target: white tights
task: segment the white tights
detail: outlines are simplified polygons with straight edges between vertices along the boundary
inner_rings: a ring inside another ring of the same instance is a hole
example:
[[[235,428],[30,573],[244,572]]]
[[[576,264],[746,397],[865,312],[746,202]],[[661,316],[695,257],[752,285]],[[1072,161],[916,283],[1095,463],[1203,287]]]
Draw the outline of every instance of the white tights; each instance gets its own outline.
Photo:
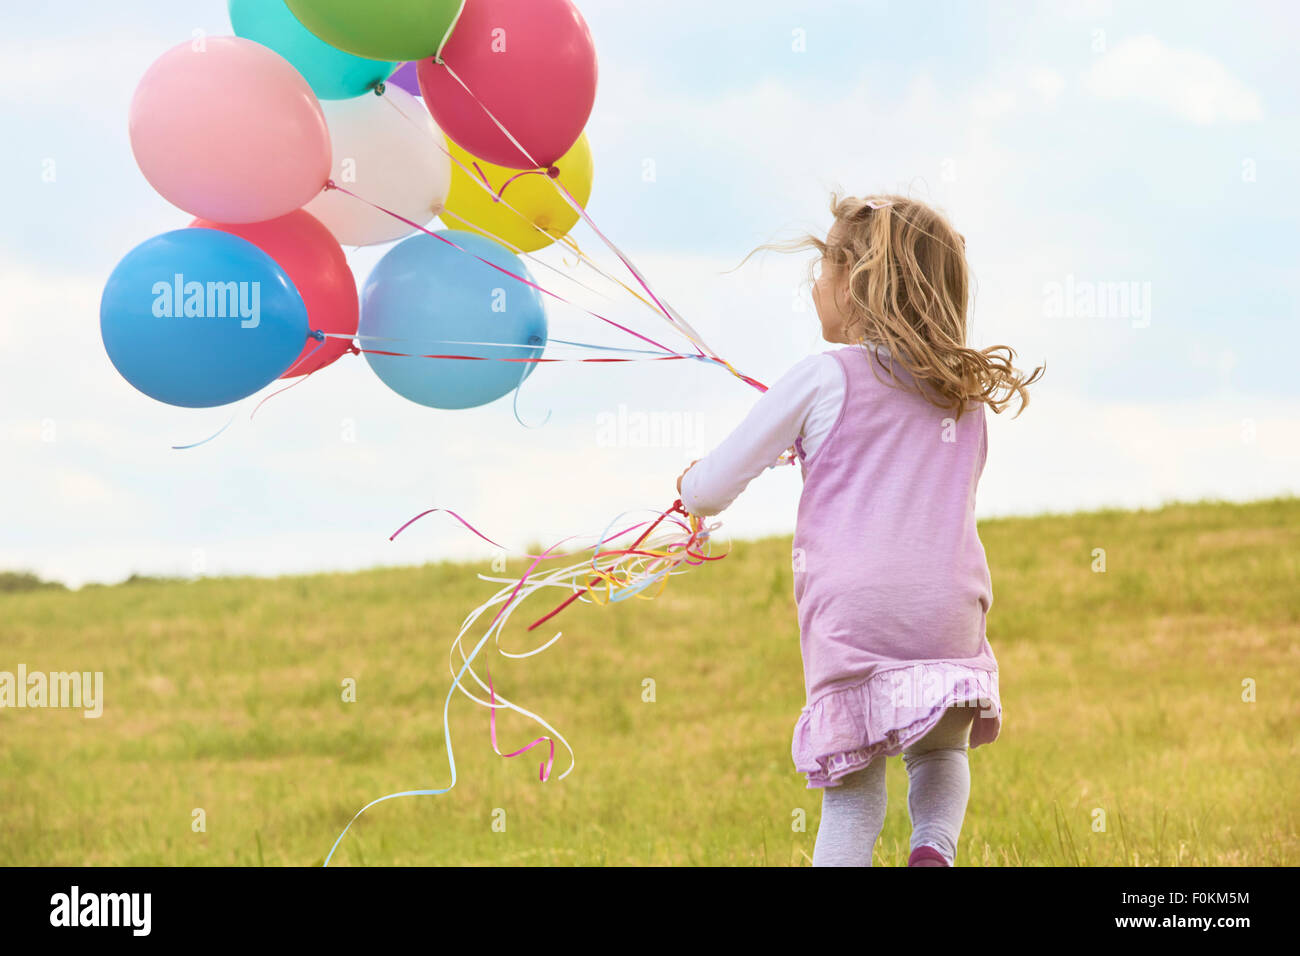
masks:
[[[927,844],[938,850],[951,866],[955,860],[957,844],[969,796],[970,775],[967,751],[972,718],[976,711],[971,706],[951,707],[930,731],[901,754],[908,774],[908,807],[912,823],[911,850]],[[842,778],[839,787],[823,788],[823,806],[813,857],[813,866],[872,866],[872,850],[883,826],[886,810],[885,758],[877,756],[868,766]]]

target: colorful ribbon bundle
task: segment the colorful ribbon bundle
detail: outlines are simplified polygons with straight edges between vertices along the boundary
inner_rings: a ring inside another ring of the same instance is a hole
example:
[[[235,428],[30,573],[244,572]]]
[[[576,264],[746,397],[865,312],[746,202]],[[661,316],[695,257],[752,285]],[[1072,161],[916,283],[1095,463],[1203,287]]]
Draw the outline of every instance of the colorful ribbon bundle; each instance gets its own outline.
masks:
[[[577,601],[606,606],[634,598],[651,599],[663,591],[669,577],[710,561],[720,560],[725,554],[712,554],[713,538],[721,523],[707,523],[685,512],[680,499],[654,517],[621,527],[626,517],[620,514],[591,544],[561,551],[578,537],[565,538],[538,554],[523,554],[531,563],[517,579],[479,575],[480,579],[503,585],[493,596],[469,613],[450,648],[452,684],[443,705],[444,736],[452,781],[445,788],[410,790],[389,794],[368,803],[357,812],[337,838],[323,864],[327,866],[350,827],[370,806],[399,797],[444,794],[456,785],[456,769],[450,729],[450,703],[457,690],[476,703],[489,709],[489,732],[494,752],[506,758],[519,756],[544,743],[550,748],[547,758],[539,766],[539,780],[550,780],[557,740],[569,753],[569,766],[557,777],[562,780],[575,768],[574,753],[566,738],[543,718],[497,693],[485,663],[486,683],[473,668],[476,658],[491,639],[503,656],[514,659],[530,658],[552,646],[563,636],[561,631],[531,650],[517,654],[500,648],[501,631],[526,599],[549,589],[559,589],[568,595],[549,612],[533,621],[527,629],[532,632]],[[546,732],[518,750],[502,754],[496,736],[496,710],[506,708],[538,723]],[[440,512],[447,513],[475,535],[496,547],[505,549],[456,513],[445,509],[431,509],[413,517],[389,537],[394,538],[423,517]],[[497,609],[480,638],[467,653],[465,646],[466,636],[489,610]],[[539,570],[544,561],[585,555],[582,560],[558,568]],[[487,695],[486,700],[465,685],[467,677]]]

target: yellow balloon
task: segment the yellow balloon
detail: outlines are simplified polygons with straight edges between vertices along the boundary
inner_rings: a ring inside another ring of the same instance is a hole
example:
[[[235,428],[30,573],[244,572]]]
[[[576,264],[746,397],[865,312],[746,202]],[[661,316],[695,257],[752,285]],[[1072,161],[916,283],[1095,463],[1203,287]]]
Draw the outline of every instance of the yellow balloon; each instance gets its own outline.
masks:
[[[453,158],[450,188],[440,217],[448,228],[470,231],[502,241],[526,253],[541,249],[568,233],[580,218],[543,170],[520,170],[495,165],[475,157],[448,139],[447,146]],[[592,154],[584,132],[569,151],[555,163],[559,181],[581,206],[585,207],[591,193],[593,174]]]

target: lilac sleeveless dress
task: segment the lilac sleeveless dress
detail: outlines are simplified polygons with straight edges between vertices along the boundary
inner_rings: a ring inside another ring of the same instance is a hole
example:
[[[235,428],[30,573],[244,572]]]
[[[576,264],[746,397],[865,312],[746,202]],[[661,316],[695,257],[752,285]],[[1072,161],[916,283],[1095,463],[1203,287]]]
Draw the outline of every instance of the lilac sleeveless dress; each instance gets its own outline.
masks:
[[[845,372],[845,396],[838,420],[809,460],[796,445],[805,478],[794,537],[793,568],[807,701],[793,732],[792,753],[797,770],[807,775],[809,788],[838,786],[842,776],[863,768],[879,755],[894,756],[926,734],[952,705],[970,706],[973,714],[970,747],[994,741],[1001,730],[1001,706],[997,688],[997,663],[985,634],[985,616],[992,602],[991,578],[974,516],[975,493],[988,450],[984,404],[972,402],[959,420],[915,393],[889,384],[889,374],[866,349],[850,347],[830,351]],[[910,385],[909,373],[896,366],[897,378]]]

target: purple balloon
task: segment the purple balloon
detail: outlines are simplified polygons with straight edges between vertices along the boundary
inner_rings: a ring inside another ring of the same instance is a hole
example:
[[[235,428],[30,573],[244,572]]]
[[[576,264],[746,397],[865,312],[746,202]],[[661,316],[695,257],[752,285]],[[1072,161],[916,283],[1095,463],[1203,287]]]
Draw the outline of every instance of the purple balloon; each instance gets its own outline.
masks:
[[[416,60],[405,63],[389,76],[385,82],[395,84],[419,99],[421,94],[419,86]]]

